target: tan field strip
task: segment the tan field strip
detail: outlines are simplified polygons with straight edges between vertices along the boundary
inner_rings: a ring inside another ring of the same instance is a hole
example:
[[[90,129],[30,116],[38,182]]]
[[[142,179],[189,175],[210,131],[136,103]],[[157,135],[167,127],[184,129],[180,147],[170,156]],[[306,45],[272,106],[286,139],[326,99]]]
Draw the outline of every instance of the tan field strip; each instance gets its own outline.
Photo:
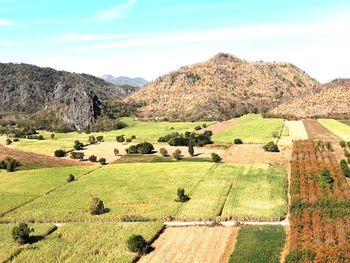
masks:
[[[141,258],[139,262],[146,263],[161,263],[165,262],[170,263],[192,263],[196,262],[201,263],[219,263],[228,262],[228,260],[233,251],[239,228],[235,227],[226,227],[220,226],[214,227],[194,226],[192,227],[168,227],[153,244],[155,250],[148,255]]]
[[[309,138],[303,122],[303,121],[298,120],[300,121],[285,121],[285,125],[288,127],[289,131],[289,138],[290,136],[292,140],[306,140]]]
[[[216,123],[211,125],[208,127],[204,129],[200,130],[200,132],[209,131],[209,130],[213,132],[213,134],[217,134],[222,132],[234,126],[238,123],[238,119],[232,119],[225,121]]]
[[[342,139],[330,131],[326,128],[320,123],[316,120],[313,120],[309,119],[303,121],[306,130],[310,139],[313,140],[319,140],[333,142],[340,142]]]

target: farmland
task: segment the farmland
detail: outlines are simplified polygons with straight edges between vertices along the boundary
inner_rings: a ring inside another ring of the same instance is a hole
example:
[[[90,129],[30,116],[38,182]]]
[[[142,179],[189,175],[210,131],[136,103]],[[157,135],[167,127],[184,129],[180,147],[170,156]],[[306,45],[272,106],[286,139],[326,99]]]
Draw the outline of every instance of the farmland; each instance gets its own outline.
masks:
[[[312,120],[308,119],[309,120],[304,120],[303,123],[307,132],[308,136],[309,139],[317,141],[317,140],[321,140],[327,142],[327,141],[332,142],[338,142],[342,139],[341,138],[322,125],[321,123],[316,120]]]
[[[346,141],[350,141],[350,126],[347,125],[343,123],[333,119],[320,119],[319,122],[329,130],[341,138]]]
[[[219,143],[231,143],[236,138],[242,139],[244,143],[266,143],[270,141],[276,141],[276,138],[274,138],[273,133],[280,134],[282,130],[283,123],[283,119],[265,119],[260,116],[262,115],[250,114],[242,117],[238,119],[236,124],[232,127],[227,129],[220,133],[213,136],[214,142]]]

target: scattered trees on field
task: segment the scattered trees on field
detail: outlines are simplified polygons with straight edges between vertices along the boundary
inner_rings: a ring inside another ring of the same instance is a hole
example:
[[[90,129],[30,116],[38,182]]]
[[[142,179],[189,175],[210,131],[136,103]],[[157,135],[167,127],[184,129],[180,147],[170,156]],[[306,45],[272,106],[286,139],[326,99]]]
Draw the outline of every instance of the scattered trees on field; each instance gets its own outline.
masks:
[[[35,229],[29,227],[26,223],[21,223],[17,226],[14,226],[12,230],[12,234],[13,240],[20,244],[25,244],[29,242],[30,240],[30,233],[35,231],[33,230]]]
[[[81,152],[76,152],[72,151],[70,156],[73,160],[74,159],[78,160],[83,161],[84,159],[85,154]]]
[[[117,156],[119,155],[119,151],[116,147],[114,150],[114,155]]]
[[[8,138],[7,138],[5,143],[7,144],[5,145],[9,145],[12,144],[12,140]]]
[[[173,153],[174,154],[172,154],[174,159],[176,160],[180,160],[181,158],[181,150],[180,149],[176,149]]]
[[[0,161],[0,169],[5,169],[9,172],[12,172],[16,170],[16,168],[20,166],[20,163],[16,160],[12,158],[8,157],[4,158],[6,159]]]
[[[200,126],[196,126],[194,129],[197,131],[201,130],[203,128]]]
[[[135,145],[132,145],[126,150],[128,154],[149,154],[153,153],[154,149],[154,147],[151,143],[145,142]]]
[[[155,249],[150,245],[150,243],[146,241],[144,237],[140,235],[133,235],[129,237],[127,241],[127,245],[128,249],[132,252],[137,253],[140,255],[144,255],[149,253]]]
[[[83,150],[84,144],[77,140],[74,142],[73,148],[76,150]]]
[[[104,136],[100,135],[101,136],[97,136],[96,139],[98,142],[103,142],[104,140]]]
[[[181,188],[178,188],[177,193],[178,198],[174,200],[177,202],[182,202],[182,203],[186,202],[190,200],[190,197],[189,196],[185,194],[185,189]]]
[[[159,151],[162,156],[165,157],[168,155],[168,151],[164,148],[161,148]]]
[[[272,141],[269,142],[263,146],[263,148],[265,151],[272,152],[279,152],[279,148],[278,148],[277,144]]]
[[[241,139],[237,138],[235,139],[234,140],[234,144],[243,144],[243,141]]]
[[[89,143],[90,144],[95,144],[96,143],[96,139],[94,135],[91,135],[91,137],[90,135],[88,139]]]
[[[158,142],[166,142],[171,146],[189,146],[190,142],[194,144],[194,146],[202,147],[208,144],[212,144],[213,142],[211,141],[212,131],[205,131],[204,133],[200,134],[189,132],[188,131],[183,134],[181,134],[177,132],[158,138]]]
[[[61,149],[57,150],[54,152],[55,157],[64,157],[66,155],[66,151]]]
[[[106,159],[102,157],[103,158],[101,158],[98,160],[101,165],[106,165],[107,163]]]
[[[97,156],[93,155],[92,155],[90,156],[89,156],[88,160],[91,162],[97,162]]]
[[[105,208],[103,201],[100,198],[96,197],[92,199],[90,205],[90,214],[93,215],[99,215],[103,214],[110,211],[108,210],[110,209]]]
[[[52,140],[55,139],[55,134],[53,132],[50,136],[50,137]]]
[[[220,163],[222,160],[222,159],[218,154],[214,153],[211,154],[212,161],[216,163]]]
[[[195,156],[194,155],[194,146],[192,142],[191,141],[188,147],[188,151],[191,157]]]
[[[124,135],[119,135],[121,136],[116,136],[117,143],[118,142],[120,143],[125,142],[125,140]]]
[[[72,182],[76,180],[75,176],[72,174],[70,174],[67,179],[68,184],[69,183]]]

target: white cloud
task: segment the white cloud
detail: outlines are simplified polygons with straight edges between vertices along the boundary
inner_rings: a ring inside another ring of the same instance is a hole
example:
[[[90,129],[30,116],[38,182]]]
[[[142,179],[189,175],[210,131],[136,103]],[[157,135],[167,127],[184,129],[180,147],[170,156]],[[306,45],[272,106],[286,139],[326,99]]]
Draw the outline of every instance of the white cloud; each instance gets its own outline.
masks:
[[[0,19],[0,26],[7,26],[14,25],[14,22],[10,20],[6,19]]]
[[[97,18],[103,20],[109,20],[119,18],[123,15],[124,11],[131,8],[135,5],[137,4],[138,0],[127,0],[126,2],[116,5],[111,8],[99,11],[97,15]]]

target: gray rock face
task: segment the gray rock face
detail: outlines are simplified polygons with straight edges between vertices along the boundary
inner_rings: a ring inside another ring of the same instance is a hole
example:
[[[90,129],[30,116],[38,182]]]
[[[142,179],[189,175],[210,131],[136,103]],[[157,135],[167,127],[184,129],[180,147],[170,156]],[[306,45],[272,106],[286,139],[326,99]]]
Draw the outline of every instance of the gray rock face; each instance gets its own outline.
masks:
[[[70,73],[49,68],[42,68],[25,64],[0,64],[0,93],[1,97],[0,108],[0,112],[22,112],[33,113],[45,109],[60,113],[61,117],[71,126],[78,130],[82,130],[87,127],[95,120],[99,113],[99,104],[101,100],[112,99],[119,100],[135,92],[138,88],[125,85],[123,86],[117,86],[90,75]]]

